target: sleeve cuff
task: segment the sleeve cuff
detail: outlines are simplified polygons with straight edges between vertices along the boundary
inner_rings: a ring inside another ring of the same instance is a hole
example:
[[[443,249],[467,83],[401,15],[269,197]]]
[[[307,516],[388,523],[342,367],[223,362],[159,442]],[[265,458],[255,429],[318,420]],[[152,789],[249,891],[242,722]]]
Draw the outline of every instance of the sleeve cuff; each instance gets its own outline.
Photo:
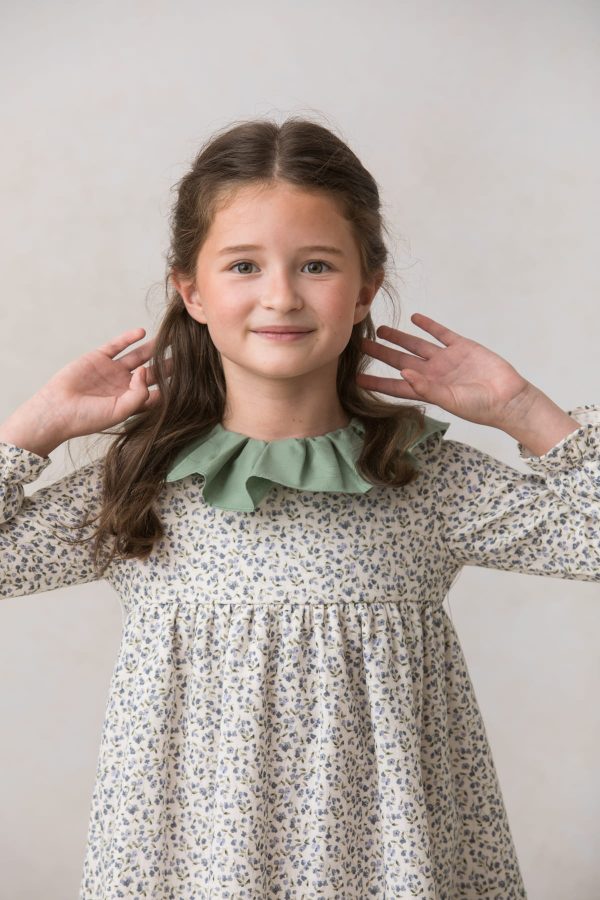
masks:
[[[51,462],[50,457],[43,457],[33,452],[7,442],[0,441],[0,479],[2,483],[28,483],[34,481]]]
[[[571,465],[580,464],[583,459],[593,453],[597,454],[600,449],[600,405],[585,405],[566,412],[570,416],[580,423],[580,427],[564,437],[544,454],[536,456],[532,453],[519,442],[517,446],[521,458],[526,460],[529,466],[534,470],[563,469]]]

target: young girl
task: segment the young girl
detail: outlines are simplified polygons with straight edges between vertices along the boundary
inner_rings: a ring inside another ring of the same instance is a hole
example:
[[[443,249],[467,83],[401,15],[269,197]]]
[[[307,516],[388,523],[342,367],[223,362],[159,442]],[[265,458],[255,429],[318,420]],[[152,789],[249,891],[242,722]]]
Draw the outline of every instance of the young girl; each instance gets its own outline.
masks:
[[[14,597],[105,578],[121,598],[125,626],[110,688],[90,816],[80,900],[124,898],[428,898],[522,898],[526,896],[486,734],[456,632],[441,604],[464,564],[586,581],[599,580],[600,405],[565,412],[500,356],[420,313],[411,317],[427,338],[384,326],[375,333],[370,307],[385,278],[387,257],[377,184],[342,140],[317,123],[293,117],[280,126],[268,120],[243,122],[212,137],[177,187],[167,279],[168,305],[156,337],[134,348],[146,332],[137,327],[68,364],[0,426],[2,597]],[[449,424],[423,415],[425,403],[512,435],[533,473],[523,474],[468,445],[444,437]],[[48,453],[69,438],[100,432],[117,436],[104,456],[26,497],[23,489],[49,465]],[[386,362],[404,377],[382,378],[363,374],[371,356]],[[413,403],[378,400],[373,391]]]

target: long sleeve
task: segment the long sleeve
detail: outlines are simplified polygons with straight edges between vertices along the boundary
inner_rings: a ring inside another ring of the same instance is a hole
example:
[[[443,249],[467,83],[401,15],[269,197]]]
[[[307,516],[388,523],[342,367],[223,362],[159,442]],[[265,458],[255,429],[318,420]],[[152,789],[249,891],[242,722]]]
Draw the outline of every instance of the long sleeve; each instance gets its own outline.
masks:
[[[600,405],[580,407],[567,413],[580,423],[580,427],[568,435],[543,455],[536,457],[520,444],[515,445],[533,473],[525,474],[466,444],[450,440],[438,442],[438,466],[434,480],[438,531],[441,548],[449,557],[449,564],[474,565],[515,572],[586,581],[600,581]]]
[[[87,537],[95,531],[93,526],[69,528],[63,526],[77,526],[88,513],[97,514],[101,493],[100,461],[93,462],[47,486],[42,487],[29,496],[25,496],[23,484],[34,481],[51,462],[50,457],[42,457],[30,451],[6,442],[0,442],[0,597],[15,597],[98,580],[92,561],[92,541],[72,545],[66,541]]]

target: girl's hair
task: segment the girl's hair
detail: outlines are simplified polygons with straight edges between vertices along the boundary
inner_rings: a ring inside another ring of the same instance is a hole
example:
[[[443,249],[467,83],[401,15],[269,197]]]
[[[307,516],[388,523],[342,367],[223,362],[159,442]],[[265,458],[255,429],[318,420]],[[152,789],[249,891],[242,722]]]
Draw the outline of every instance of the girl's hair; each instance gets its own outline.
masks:
[[[117,430],[99,433],[117,435],[103,459],[101,504],[92,557],[97,570],[104,542],[113,544],[99,575],[114,558],[146,560],[165,531],[154,506],[170,465],[184,446],[220,423],[225,411],[226,385],[220,355],[210,336],[207,326],[193,319],[170,280],[173,271],[184,278],[195,278],[196,260],[217,211],[241,186],[286,183],[329,195],[349,222],[359,247],[363,281],[383,276],[382,287],[393,300],[394,289],[387,276],[388,253],[383,236],[384,229],[377,183],[345,142],[325,127],[302,117],[290,117],[280,125],[268,119],[247,120],[219,131],[202,146],[189,170],[174,187],[178,189],[170,220],[171,238],[165,282],[167,306],[157,332],[152,362],[161,401],[128,418]],[[374,484],[407,485],[419,472],[404,451],[424,430],[424,410],[420,405],[385,402],[357,384],[355,375],[367,368],[370,359],[361,348],[362,338],[377,339],[370,313],[353,327],[350,339],[339,359],[336,384],[341,405],[349,416],[357,416],[365,426],[364,446],[356,465],[364,478]],[[166,373],[169,348],[172,370]]]

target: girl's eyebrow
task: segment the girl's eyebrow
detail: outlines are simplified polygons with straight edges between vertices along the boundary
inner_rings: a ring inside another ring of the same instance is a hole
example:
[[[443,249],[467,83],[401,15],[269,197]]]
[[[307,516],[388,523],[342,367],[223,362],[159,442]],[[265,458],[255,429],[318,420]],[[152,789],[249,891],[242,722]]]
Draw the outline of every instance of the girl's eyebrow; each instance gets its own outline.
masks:
[[[336,254],[343,256],[346,254],[339,248],[327,245],[311,245],[298,248],[300,251],[321,252]],[[265,248],[259,245],[254,245],[247,244],[243,245],[229,246],[218,251],[218,255],[224,255],[230,253],[235,253],[253,250],[264,250]]]

